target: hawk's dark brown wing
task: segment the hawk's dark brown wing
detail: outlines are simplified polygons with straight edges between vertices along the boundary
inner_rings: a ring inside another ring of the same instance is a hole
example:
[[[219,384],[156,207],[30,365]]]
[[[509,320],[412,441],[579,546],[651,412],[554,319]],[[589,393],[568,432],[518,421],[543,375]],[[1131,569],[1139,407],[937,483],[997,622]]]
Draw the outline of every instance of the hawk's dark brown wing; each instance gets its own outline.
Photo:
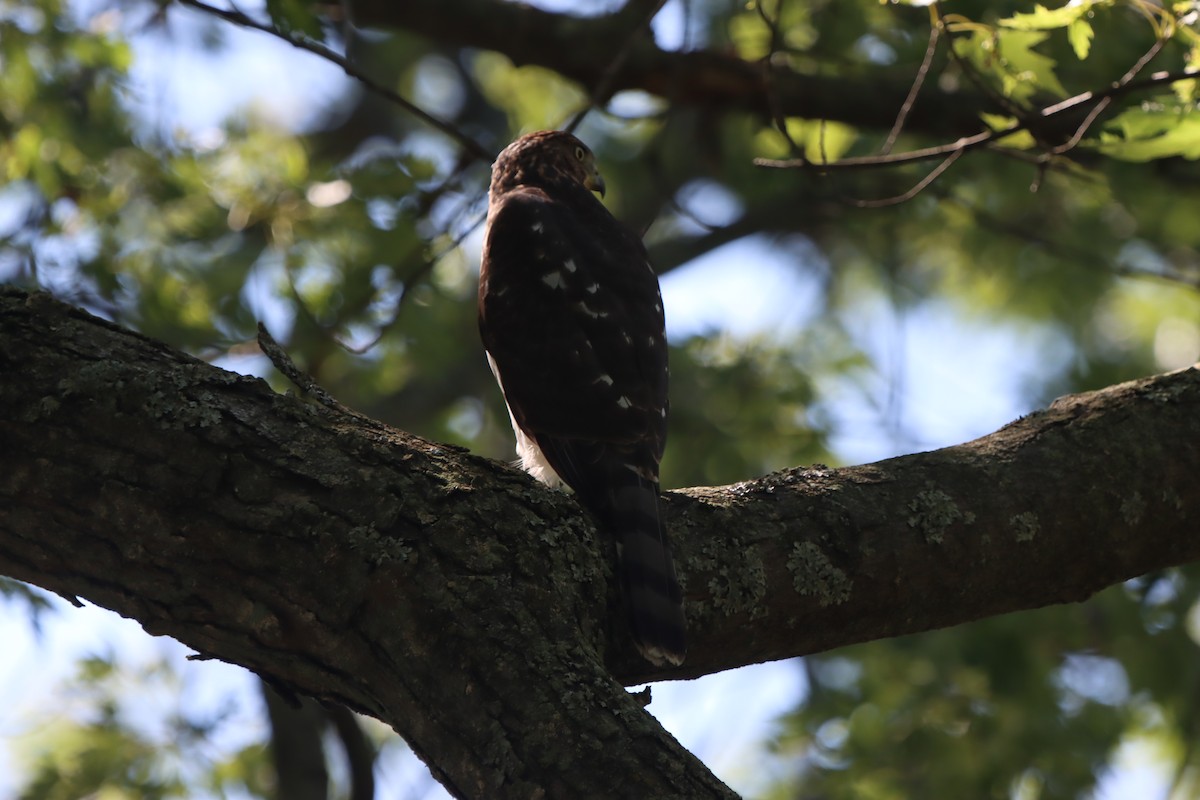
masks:
[[[640,240],[620,225],[586,189],[555,198],[539,187],[521,186],[492,199],[482,261],[479,303],[481,334],[516,426],[533,441],[551,467],[577,494],[580,500],[617,539],[635,633],[644,654],[653,661],[680,663],[685,649],[681,597],[658,505],[658,467],[665,443],[668,402],[667,352],[659,287]]]
[[[665,441],[667,398],[667,353],[659,288],[640,242],[628,235],[594,199],[589,197],[603,216],[584,215],[551,199],[540,189],[524,188],[507,193],[490,219],[481,272],[480,323],[484,344],[503,378],[505,397],[518,424],[540,442],[548,438],[637,446],[639,464],[660,459]],[[558,473],[574,486],[563,470]]]

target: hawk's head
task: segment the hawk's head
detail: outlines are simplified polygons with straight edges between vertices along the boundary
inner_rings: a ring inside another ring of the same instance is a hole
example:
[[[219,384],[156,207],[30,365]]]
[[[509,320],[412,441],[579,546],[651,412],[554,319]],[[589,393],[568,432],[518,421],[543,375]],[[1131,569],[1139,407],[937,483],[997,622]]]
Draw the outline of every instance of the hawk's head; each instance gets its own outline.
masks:
[[[494,197],[522,185],[547,188],[573,184],[604,195],[605,185],[590,149],[572,134],[561,131],[540,131],[525,135],[513,142],[500,153],[493,165],[490,190]]]

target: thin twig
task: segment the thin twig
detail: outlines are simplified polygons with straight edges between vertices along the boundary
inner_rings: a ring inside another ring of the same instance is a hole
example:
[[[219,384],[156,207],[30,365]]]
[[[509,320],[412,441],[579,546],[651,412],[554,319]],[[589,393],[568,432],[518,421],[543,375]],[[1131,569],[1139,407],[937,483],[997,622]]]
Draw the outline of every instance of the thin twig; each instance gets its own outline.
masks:
[[[775,89],[774,72],[774,57],[779,48],[782,38],[776,21],[769,18],[762,2],[757,2],[755,7],[759,16],[770,32],[770,45],[768,54],[762,59],[764,92],[772,122],[788,144],[791,153],[798,154],[804,152],[788,131],[786,118],[782,112]],[[779,4],[776,10],[777,17],[782,15],[783,0],[779,0]]]
[[[341,26],[340,26],[343,42],[343,48],[348,56],[355,42],[355,37],[357,32],[357,28],[355,22],[354,12],[351,0],[339,0],[339,7],[341,14]]]
[[[302,393],[313,398],[323,405],[338,412],[350,414],[354,413],[331,395],[314,380],[310,375],[299,368],[279,343],[272,337],[263,323],[259,321],[257,339],[260,348],[279,372],[300,389]]]
[[[706,233],[711,233],[722,226],[706,222],[698,217],[693,211],[683,206],[673,198],[667,202],[668,207],[675,213],[681,217],[688,220],[700,228]]]
[[[989,97],[1008,114],[1015,117],[1020,117],[1023,110],[1013,104],[1011,100],[993,87],[978,72],[955,48],[953,35],[947,30],[949,54],[969,81],[977,87],[981,92]],[[947,24],[941,13],[940,4],[935,2],[931,7],[931,11],[935,15],[937,27],[943,27]]]
[[[1046,157],[1061,155],[1074,148],[1086,133],[1099,115],[1112,104],[1113,96],[1110,95],[1101,99],[1085,118],[1072,136],[1063,144],[1050,150]],[[1165,46],[1167,39],[1159,38],[1155,43],[1117,82],[1113,87],[1123,87],[1130,83],[1133,79]]]
[[[900,110],[893,126],[880,152],[882,156],[889,154],[903,128],[907,118],[925,81],[937,48],[941,28],[937,22],[936,10],[931,9],[932,22],[930,30],[930,34],[924,58],[908,94]]]
[[[952,152],[947,158],[908,191],[898,196],[877,200],[853,200],[854,205],[859,208],[880,208],[894,206],[910,200],[926,188],[967,151],[961,149]]]
[[[406,299],[410,296],[412,289],[427,277],[441,260],[460,246],[486,219],[486,214],[481,214],[447,246],[422,262],[415,270],[404,278],[403,285],[393,307],[391,319],[379,325],[373,338],[365,344],[357,346],[351,345],[335,335],[334,339],[342,348],[355,355],[362,355],[374,348],[398,321]]]
[[[314,54],[336,65],[365,88],[397,105],[424,122],[455,140],[476,158],[489,162],[493,159],[494,155],[481,145],[452,124],[427,112],[401,95],[379,83],[361,71],[345,57],[324,45],[306,38],[300,38],[280,30],[270,24],[259,21],[239,11],[217,8],[197,0],[177,0],[180,4],[220,18],[233,24],[266,33],[297,48]]]
[[[905,164],[944,157],[957,150],[969,150],[984,146],[1015,133],[1028,129],[1032,121],[1019,119],[1004,127],[986,131],[959,139],[954,142],[893,155],[857,157],[843,159],[836,162],[820,165],[821,171],[872,168]],[[1143,80],[1115,85],[1102,92],[1086,92],[1046,108],[1034,116],[1040,120],[1048,119],[1091,102],[1099,103],[1108,98],[1113,98],[1136,91],[1182,80],[1200,77],[1200,68],[1189,68],[1174,72],[1158,72]],[[782,160],[759,158],[753,162],[756,166],[781,169],[808,168],[814,166],[804,159]]]
[[[989,231],[1027,243],[1032,243],[1056,258],[1070,260],[1083,264],[1093,265],[1109,261],[1106,255],[1064,243],[1046,235],[1043,230],[1025,228],[1002,219],[974,204],[957,197],[942,194],[941,199],[945,202],[952,203],[970,214],[974,223]],[[1153,271],[1120,264],[1114,260],[1110,265],[1114,274],[1134,278],[1155,280],[1200,291],[1200,272],[1192,274],[1182,271]]]
[[[369,91],[385,98],[461,144],[464,151],[455,170],[440,186],[421,198],[421,213],[426,212],[436,199],[451,185],[474,160],[492,161],[494,155],[453,125],[431,114],[364,73],[347,58],[324,45],[306,38],[297,37],[251,17],[236,8],[223,9],[208,5],[200,0],[178,0],[181,4],[222,19],[232,24],[262,32],[335,64]],[[260,347],[280,372],[307,394],[311,395],[324,405],[348,413],[352,413],[324,390],[308,375],[300,370],[260,323],[258,340]],[[374,347],[398,320],[400,311],[414,284],[420,282],[444,256],[462,243],[482,223],[482,218],[475,221],[447,248],[427,260],[405,280],[390,320],[379,327],[377,334],[371,342],[361,347],[351,346],[334,333],[331,338],[342,348],[358,355]],[[289,285],[300,309],[318,329],[325,330],[308,308],[291,280],[289,271]],[[609,71],[614,74],[624,56],[620,53]],[[665,0],[658,0],[655,5],[655,14]]]
[[[650,24],[667,0],[653,0],[647,12],[638,19],[637,23],[624,38],[616,53],[606,66],[590,93],[587,104],[574,115],[563,129],[567,132],[573,132],[592,109],[599,105],[610,90],[620,69],[627,59],[638,34]],[[625,8],[632,8],[636,0],[630,0]],[[616,15],[621,16],[626,9]]]
[[[1045,159],[1064,154],[1077,146],[1083,137],[1101,113],[1111,105],[1113,98],[1109,96],[1101,99],[1089,112],[1070,138],[1064,143],[1048,150],[1044,155]]]
[[[892,155],[855,157],[845,158],[833,163],[813,164],[804,159],[781,160],[758,158],[752,162],[757,166],[772,168],[819,168],[819,171],[865,169],[901,165],[943,158],[956,151],[966,151],[988,143],[999,136],[1006,135],[1018,129],[1018,124],[1014,123],[1012,127],[998,132],[989,130],[967,137],[963,137],[953,142]]]

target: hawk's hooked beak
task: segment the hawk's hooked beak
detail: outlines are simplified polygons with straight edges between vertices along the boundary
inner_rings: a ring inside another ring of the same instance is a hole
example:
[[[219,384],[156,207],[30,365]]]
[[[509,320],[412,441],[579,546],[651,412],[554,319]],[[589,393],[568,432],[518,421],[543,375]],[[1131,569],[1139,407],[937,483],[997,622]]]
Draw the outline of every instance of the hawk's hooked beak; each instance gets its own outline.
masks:
[[[606,191],[606,185],[604,180],[595,166],[593,166],[591,173],[586,180],[584,184],[587,189],[598,193],[603,199]]]

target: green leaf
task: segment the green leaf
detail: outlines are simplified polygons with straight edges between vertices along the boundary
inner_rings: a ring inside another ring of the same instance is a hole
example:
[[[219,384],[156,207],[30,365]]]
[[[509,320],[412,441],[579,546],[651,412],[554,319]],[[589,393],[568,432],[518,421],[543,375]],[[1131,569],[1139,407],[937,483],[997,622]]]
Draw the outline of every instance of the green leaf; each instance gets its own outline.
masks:
[[[744,14],[732,18],[729,23],[729,36],[741,56],[747,60],[755,60],[763,58],[770,52],[771,44],[771,32],[756,14]]]
[[[1200,114],[1193,114],[1182,119],[1177,118],[1169,122],[1159,119],[1129,119],[1125,121],[1126,137],[1122,140],[1110,135],[1102,136],[1101,143],[1097,148],[1102,153],[1127,161],[1142,162],[1171,157],[1180,157],[1193,160],[1200,159]]]
[[[1091,43],[1094,36],[1094,31],[1090,23],[1082,19],[1071,22],[1067,29],[1069,41],[1077,57],[1081,61],[1086,59],[1090,51]]]
[[[1064,98],[1068,94],[1055,74],[1056,60],[1032,50],[1050,36],[1046,32],[975,27],[968,36],[957,36],[952,43],[956,51],[980,71],[998,83],[1005,96],[1014,101],[1027,105],[1033,96],[1039,92],[1048,93]]]
[[[1197,98],[1197,85],[1198,81],[1195,79],[1187,79],[1174,82],[1171,87],[1177,98],[1180,102],[1187,103],[1194,103]]]
[[[1015,132],[997,139],[995,143],[1002,146],[1017,149],[1031,149],[1036,145],[1036,141],[1028,130],[1019,130]],[[1013,116],[983,113],[979,116],[992,131],[1002,131],[1010,127],[1017,121]]]
[[[816,164],[835,162],[844,156],[857,139],[857,130],[852,126],[826,120],[812,120],[800,118],[790,118],[786,120],[788,135],[791,141],[804,148],[804,159]],[[791,154],[790,144],[775,127],[763,129],[756,138],[759,153],[767,157],[783,158]]]
[[[1031,13],[1017,13],[1010,17],[999,22],[1001,26],[1016,30],[1033,31],[1051,30],[1069,26],[1084,19],[1095,6],[1111,4],[1103,0],[1086,0],[1082,2],[1072,2],[1058,9],[1049,9],[1039,4],[1035,5],[1035,10]]]
[[[1007,82],[1011,82],[1011,96],[1025,100],[1039,90],[1046,91],[1065,98],[1068,94],[1058,79],[1054,71],[1056,64],[1054,59],[1036,52],[1032,49],[1047,39],[1049,34],[1041,32],[1009,30],[998,32],[997,52],[1006,71]]]
[[[1106,0],[1086,0],[1082,2],[1072,2],[1060,8],[1050,9],[1038,4],[1033,13],[1017,13],[1010,17],[999,22],[1002,27],[1020,31],[1050,31],[1066,27],[1069,41],[1077,57],[1081,60],[1086,59],[1089,54],[1094,31],[1088,19],[1092,16],[1094,7],[1112,4]]]

